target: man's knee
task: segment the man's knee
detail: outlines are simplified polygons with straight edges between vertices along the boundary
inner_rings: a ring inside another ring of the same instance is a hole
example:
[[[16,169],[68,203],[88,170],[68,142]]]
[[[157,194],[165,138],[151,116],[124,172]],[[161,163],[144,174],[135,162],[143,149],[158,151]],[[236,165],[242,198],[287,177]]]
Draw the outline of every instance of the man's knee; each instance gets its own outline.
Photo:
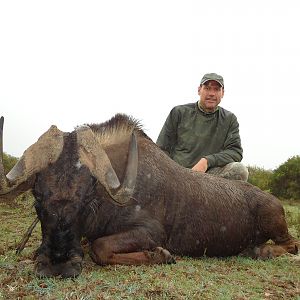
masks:
[[[228,164],[223,167],[211,168],[213,169],[208,170],[208,173],[216,175],[225,178],[233,180],[238,180],[247,181],[249,173],[247,167],[241,163],[239,162],[233,162]]]
[[[248,170],[246,166],[239,162],[234,162],[225,166],[225,169],[227,166],[228,172],[228,179],[238,180],[247,181],[248,179],[249,174]]]

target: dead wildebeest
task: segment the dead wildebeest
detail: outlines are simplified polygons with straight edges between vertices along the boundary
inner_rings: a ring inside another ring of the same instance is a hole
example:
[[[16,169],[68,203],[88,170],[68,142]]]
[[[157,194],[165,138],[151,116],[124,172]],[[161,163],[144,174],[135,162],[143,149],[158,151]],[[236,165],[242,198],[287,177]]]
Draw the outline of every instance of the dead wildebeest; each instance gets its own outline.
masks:
[[[79,127],[71,133],[62,132],[53,126],[40,137],[38,141],[26,150],[20,160],[9,173],[5,176],[1,165],[1,198],[12,198],[31,188],[36,201],[35,206],[42,230],[42,242],[36,253],[35,273],[39,276],[53,276],[72,277],[80,274],[83,255],[80,242],[83,236],[87,238],[91,246],[91,257],[98,264],[142,264],[173,263],[174,259],[170,253],[198,257],[205,255],[221,257],[247,253],[256,257],[273,257],[287,252],[295,254],[298,250],[299,242],[289,235],[282,205],[276,198],[245,182],[227,180],[207,174],[198,173],[180,166],[173,161],[148,138],[134,119],[119,114],[106,123]],[[276,243],[272,245],[263,244],[270,239]]]

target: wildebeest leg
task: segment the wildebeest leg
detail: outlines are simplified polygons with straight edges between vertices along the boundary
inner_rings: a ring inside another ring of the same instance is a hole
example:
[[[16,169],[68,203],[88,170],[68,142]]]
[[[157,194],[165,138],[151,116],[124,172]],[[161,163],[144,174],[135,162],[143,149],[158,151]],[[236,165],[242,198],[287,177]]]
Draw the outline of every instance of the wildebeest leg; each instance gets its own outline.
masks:
[[[288,232],[288,228],[284,217],[284,213],[280,214],[274,214],[272,218],[266,216],[260,220],[261,228],[261,232],[263,236],[269,238],[275,242],[275,244],[262,244],[257,246],[253,248],[250,256],[257,258],[262,259],[274,258],[288,253],[293,254],[297,254],[300,247],[300,242],[291,236]]]
[[[294,243],[291,242],[286,245],[276,245],[268,244],[262,245],[259,247],[254,248],[254,252],[255,252],[257,258],[262,259],[274,258],[288,253],[293,254],[297,254],[298,252],[298,246]]]
[[[135,265],[147,265],[154,264],[175,263],[175,260],[168,250],[161,247],[157,247],[153,240],[146,236],[141,236],[141,232],[138,230],[134,230],[100,238],[99,238],[92,242],[90,254],[95,263],[102,265],[112,264]],[[153,249],[153,252],[148,250]]]
[[[293,254],[297,254],[299,247],[299,243],[298,246],[296,241],[294,242],[290,242],[285,245],[281,244],[281,245],[268,244],[264,244],[257,246],[253,248],[244,250],[240,255],[243,256],[249,256],[253,258],[261,259],[265,260],[266,259],[274,258],[288,253]]]
[[[295,239],[288,233],[288,229],[284,214],[278,216],[274,216],[270,222],[270,219],[268,225],[270,229],[270,237],[275,243],[275,245],[264,245],[260,247],[261,257],[263,258],[266,256],[270,257],[270,258],[279,256],[288,253],[293,254],[297,254],[300,247],[300,241]]]

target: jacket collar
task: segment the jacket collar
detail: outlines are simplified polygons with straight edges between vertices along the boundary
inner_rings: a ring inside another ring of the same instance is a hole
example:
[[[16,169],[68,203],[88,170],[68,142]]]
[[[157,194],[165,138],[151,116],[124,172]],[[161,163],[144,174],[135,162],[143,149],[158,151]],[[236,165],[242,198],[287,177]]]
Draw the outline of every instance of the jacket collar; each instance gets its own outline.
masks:
[[[214,114],[219,110],[219,106],[217,106],[214,112],[205,112],[203,108],[201,107],[200,102],[201,101],[197,101],[196,103],[196,107],[204,114],[206,115],[210,115]]]

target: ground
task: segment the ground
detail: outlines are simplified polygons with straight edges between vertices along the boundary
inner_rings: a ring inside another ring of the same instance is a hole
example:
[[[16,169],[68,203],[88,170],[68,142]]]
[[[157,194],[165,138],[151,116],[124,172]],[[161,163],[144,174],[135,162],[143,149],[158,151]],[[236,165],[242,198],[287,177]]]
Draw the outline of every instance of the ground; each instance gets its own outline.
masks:
[[[147,266],[113,266],[101,267],[94,264],[88,255],[87,246],[83,244],[85,255],[82,274],[78,278],[63,280],[59,278],[39,279],[34,276],[33,269],[33,255],[41,240],[39,223],[20,256],[15,254],[15,249],[22,236],[35,217],[31,197],[19,200],[12,205],[0,204],[0,299],[140,299],[295,299],[300,299],[300,256],[294,257],[288,256],[266,261],[255,260],[239,257],[234,257],[222,259],[210,258],[193,259],[186,257],[176,257],[177,263],[173,265]],[[284,205],[291,233],[300,239],[300,201]]]

